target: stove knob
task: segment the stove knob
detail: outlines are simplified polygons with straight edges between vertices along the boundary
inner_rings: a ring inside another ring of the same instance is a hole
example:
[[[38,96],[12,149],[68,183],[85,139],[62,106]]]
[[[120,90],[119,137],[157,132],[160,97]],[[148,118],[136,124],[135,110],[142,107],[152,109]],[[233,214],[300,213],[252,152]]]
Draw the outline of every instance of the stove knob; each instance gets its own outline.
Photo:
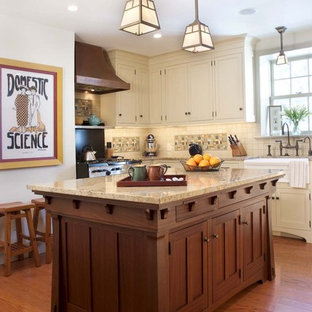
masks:
[[[106,171],[106,175],[109,175],[107,176],[111,175],[111,172],[107,170]]]

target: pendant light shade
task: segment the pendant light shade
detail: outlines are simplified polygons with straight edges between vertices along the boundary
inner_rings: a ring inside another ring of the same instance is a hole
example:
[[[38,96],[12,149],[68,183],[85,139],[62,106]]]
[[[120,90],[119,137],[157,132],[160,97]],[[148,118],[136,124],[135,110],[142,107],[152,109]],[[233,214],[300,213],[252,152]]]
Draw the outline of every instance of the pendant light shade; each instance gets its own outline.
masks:
[[[138,36],[160,29],[159,21],[154,3],[154,1],[150,0],[128,0],[126,3],[121,23],[120,29],[127,32],[134,34]]]
[[[210,31],[208,26],[200,22],[198,16],[198,0],[195,0],[195,18],[194,22],[186,27],[184,37],[183,45],[183,49],[187,51],[196,53],[197,52],[201,52],[210,50],[214,49],[214,47],[211,36]]]
[[[276,29],[280,35],[281,48],[280,53],[276,61],[276,65],[282,65],[287,64],[288,61],[286,56],[284,52],[283,45],[283,34],[286,30],[287,28],[284,26],[279,26],[281,27],[276,27]]]

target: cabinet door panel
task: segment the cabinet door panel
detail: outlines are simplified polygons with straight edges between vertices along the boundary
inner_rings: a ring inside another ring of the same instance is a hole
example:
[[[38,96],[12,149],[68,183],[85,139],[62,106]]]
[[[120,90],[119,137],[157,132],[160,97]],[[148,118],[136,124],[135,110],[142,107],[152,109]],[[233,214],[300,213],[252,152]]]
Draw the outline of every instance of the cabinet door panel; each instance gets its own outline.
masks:
[[[207,235],[207,222],[173,233],[170,237],[171,246],[170,265],[170,311],[177,311],[181,312],[188,311],[195,309],[199,311],[203,310],[207,304],[207,243],[204,242],[204,239]]]
[[[172,123],[184,121],[188,120],[186,113],[188,112],[188,108],[187,89],[187,69],[186,65],[177,65],[177,66],[166,67],[165,82],[165,121]]]
[[[234,288],[240,284],[241,277],[240,276],[240,262],[239,258],[240,252],[239,220],[239,210],[232,212],[213,219],[212,224],[213,238],[212,242],[213,274],[213,302],[215,302],[221,298]]]
[[[311,219],[310,211],[310,207],[309,192],[305,190],[289,189],[279,189],[276,193],[275,199],[276,209],[276,225],[279,227],[283,227],[293,229],[306,230],[310,230],[309,222]]]
[[[264,270],[265,233],[265,216],[264,212],[265,202],[260,200],[259,202],[243,208],[242,219],[243,233],[244,275],[244,280],[248,279],[253,275],[261,270]]]
[[[212,114],[213,110],[213,90],[212,86],[213,82],[212,68],[211,61],[207,62],[208,63],[193,64],[189,66],[188,74],[189,88],[189,105],[191,108],[190,121],[199,121],[212,120],[213,118]]]
[[[136,117],[137,115],[137,123],[142,124],[147,124],[149,121],[149,78],[148,71],[147,71],[140,69],[141,70],[137,70],[137,81],[136,90],[138,98],[138,107]]]
[[[162,94],[163,96],[162,89],[162,80],[161,69],[157,69],[155,70],[151,70],[150,75],[150,123],[154,124],[161,123],[162,121]]]
[[[136,91],[136,80],[135,69],[134,67],[121,64],[118,64],[117,68],[117,72],[121,79],[122,79],[130,84],[130,90],[119,92],[117,94],[117,119],[118,123],[126,123],[128,124],[135,123],[135,117],[137,100]]]
[[[243,69],[242,54],[234,54],[228,56],[216,58],[215,63],[215,88],[216,106],[216,110],[217,114],[216,119],[221,120],[226,120],[237,119],[242,120],[244,117],[244,97],[243,82],[244,76]]]

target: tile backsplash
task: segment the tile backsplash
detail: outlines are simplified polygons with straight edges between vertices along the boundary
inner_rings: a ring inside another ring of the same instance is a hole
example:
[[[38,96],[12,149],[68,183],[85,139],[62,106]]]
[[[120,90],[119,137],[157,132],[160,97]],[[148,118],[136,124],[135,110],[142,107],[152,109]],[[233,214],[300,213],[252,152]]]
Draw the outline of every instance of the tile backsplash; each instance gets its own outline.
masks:
[[[113,137],[112,139],[113,149],[114,153],[136,152],[139,152],[140,150],[140,138],[138,137]]]
[[[202,148],[204,150],[226,150],[228,146],[227,141],[227,134],[225,133],[217,133],[215,134],[206,134],[184,135],[178,135],[174,136],[174,147],[175,151],[187,151],[189,148],[190,143],[195,143],[199,144]]]

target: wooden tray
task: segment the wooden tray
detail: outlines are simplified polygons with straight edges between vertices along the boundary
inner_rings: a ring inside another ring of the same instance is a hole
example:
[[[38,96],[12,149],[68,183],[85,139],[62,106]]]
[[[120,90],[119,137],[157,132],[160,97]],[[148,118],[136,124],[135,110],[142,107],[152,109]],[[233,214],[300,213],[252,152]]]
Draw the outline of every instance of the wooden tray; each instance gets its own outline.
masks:
[[[165,175],[163,180],[157,180],[149,181],[151,180],[139,181],[132,181],[130,177],[125,178],[117,182],[117,187],[138,187],[165,186],[186,186],[187,184],[186,175]],[[168,178],[172,179],[173,177],[182,178],[183,178],[183,181],[166,181],[167,177]]]

